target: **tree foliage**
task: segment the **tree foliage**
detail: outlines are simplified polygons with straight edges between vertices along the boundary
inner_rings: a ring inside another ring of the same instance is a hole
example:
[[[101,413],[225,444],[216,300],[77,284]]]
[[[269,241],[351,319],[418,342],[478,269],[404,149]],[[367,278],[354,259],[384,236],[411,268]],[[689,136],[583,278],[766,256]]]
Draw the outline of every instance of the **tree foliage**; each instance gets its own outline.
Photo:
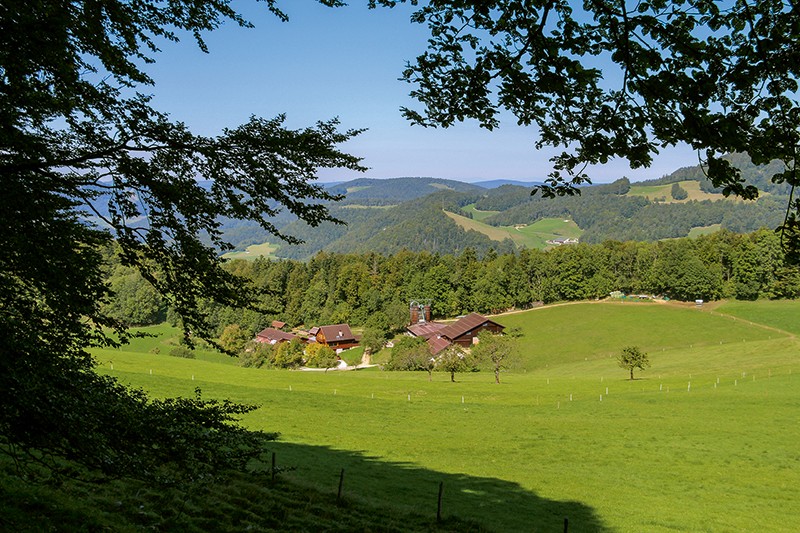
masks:
[[[634,369],[638,368],[638,369],[643,370],[651,366],[649,358],[647,354],[641,351],[640,347],[634,346],[629,346],[622,349],[622,350],[617,356],[618,365],[622,368],[630,371],[630,379],[634,380]]]
[[[480,342],[472,347],[472,356],[478,361],[482,363],[488,363],[494,373],[496,383],[500,384],[500,372],[505,369],[509,368],[516,349],[513,339],[509,336],[501,335],[496,335],[487,331],[479,333],[478,338]]]
[[[359,132],[339,131],[335,120],[296,130],[283,127],[284,117],[251,119],[216,136],[200,136],[151,106],[151,98],[138,91],[152,83],[146,72],[162,41],[177,41],[180,34],[189,33],[204,51],[203,34],[226,22],[250,26],[225,0],[156,2],[94,1],[4,2],[0,14],[0,240],[0,389],[5,400],[0,408],[0,437],[19,449],[71,454],[86,464],[120,472],[129,464],[134,475],[151,471],[145,463],[162,455],[180,460],[196,454],[199,464],[235,464],[235,441],[245,433],[227,423],[245,408],[228,404],[175,400],[149,403],[142,395],[96,375],[86,346],[115,344],[105,333],[111,328],[124,340],[124,325],[150,318],[106,307],[111,293],[105,281],[101,251],[113,240],[120,246],[120,266],[135,268],[181,319],[188,336],[212,339],[202,299],[240,306],[254,305],[253,291],[223,266],[217,251],[229,247],[218,231],[221,217],[255,220],[266,232],[284,237],[267,218],[284,210],[312,225],[335,219],[320,202],[335,198],[310,181],[320,167],[359,169],[359,160],[335,148]],[[154,431],[163,431],[159,452],[146,451]],[[143,430],[158,412],[166,420],[151,431]],[[267,0],[266,9],[285,19],[273,0]],[[110,433],[122,425],[142,431],[119,431],[119,438]],[[121,293],[129,291],[126,284],[113,286]],[[162,306],[154,295],[152,309]],[[86,223],[89,215],[102,224]],[[320,0],[327,5],[341,4],[333,0]]]
[[[777,160],[783,164],[771,177],[772,182],[788,184],[793,191],[800,181],[796,165],[800,141],[798,92],[800,13],[792,3],[776,0],[763,2],[690,0],[634,2],[600,0],[592,2],[493,0],[460,2],[440,1],[425,3],[411,18],[430,27],[429,50],[410,63],[402,76],[415,87],[410,94],[420,102],[422,110],[404,109],[404,114],[415,124],[446,127],[471,118],[490,130],[498,126],[501,109],[512,112],[520,125],[535,125],[539,132],[537,147],[552,146],[564,150],[553,158],[554,169],[542,191],[545,196],[575,194],[579,185],[589,181],[586,165],[603,164],[616,157],[625,158],[633,169],[649,165],[661,148],[683,143],[697,149],[709,179],[725,193],[752,199],[758,195],[758,187],[743,180],[738,170],[721,156],[730,153],[744,153],[757,165]],[[792,259],[800,259],[800,198],[791,198],[783,223],[784,235]],[[372,0],[372,4],[394,5],[396,0]]]

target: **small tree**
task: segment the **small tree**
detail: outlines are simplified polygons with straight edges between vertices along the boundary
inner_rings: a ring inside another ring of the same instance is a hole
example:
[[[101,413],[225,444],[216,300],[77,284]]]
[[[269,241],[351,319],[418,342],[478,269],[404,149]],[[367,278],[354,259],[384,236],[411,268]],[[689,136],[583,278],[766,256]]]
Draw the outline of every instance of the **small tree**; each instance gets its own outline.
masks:
[[[674,200],[683,200],[688,198],[688,192],[684,189],[677,182],[673,184],[671,190],[671,195]]]
[[[243,367],[252,368],[259,368],[272,365],[275,355],[275,348],[272,344],[251,340],[243,349],[239,356],[239,365]]]
[[[640,350],[640,348],[636,346],[627,346],[618,354],[617,359],[619,366],[630,371],[630,380],[634,380],[634,369],[638,368],[641,370],[651,366],[648,355]]]
[[[499,377],[501,370],[507,369],[515,351],[514,341],[510,337],[502,335],[495,335],[485,330],[478,335],[479,343],[472,348],[472,355],[478,361],[488,363],[494,372],[496,384],[501,382]]]
[[[451,382],[455,382],[455,373],[470,370],[472,366],[464,349],[456,344],[452,344],[444,349],[436,359],[436,368],[450,373]]]
[[[306,365],[310,367],[319,368],[331,368],[336,366],[337,362],[336,352],[326,344],[315,343],[310,345],[305,349],[306,361]]]
[[[233,354],[238,354],[243,351],[248,342],[254,338],[252,334],[238,324],[231,324],[226,326],[220,336],[219,341],[220,346],[227,351]]]
[[[432,372],[435,366],[435,362],[431,354],[427,343],[424,338],[418,337],[404,337],[397,341],[392,349],[392,355],[386,367],[389,370],[406,370],[411,371],[424,370],[428,372],[430,381]]]
[[[275,351],[275,355],[274,362],[275,366],[283,368],[296,368],[302,363],[303,355],[303,342],[296,338],[288,342],[283,342],[278,345]]]

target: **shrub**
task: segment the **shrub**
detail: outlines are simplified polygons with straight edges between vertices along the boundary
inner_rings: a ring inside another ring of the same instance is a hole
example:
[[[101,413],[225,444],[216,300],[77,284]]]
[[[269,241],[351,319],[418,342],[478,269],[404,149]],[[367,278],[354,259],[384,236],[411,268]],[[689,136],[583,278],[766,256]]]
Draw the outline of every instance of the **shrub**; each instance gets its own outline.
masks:
[[[258,368],[273,366],[276,349],[272,344],[255,341],[250,341],[239,354],[239,366],[251,368]]]
[[[275,350],[274,364],[278,367],[283,368],[296,368],[302,364],[303,354],[303,342],[295,338],[288,342],[283,342],[279,344]]]
[[[185,358],[190,359],[194,359],[195,355],[194,351],[184,346],[175,346],[170,350],[169,355],[171,356]]]
[[[306,356],[306,366],[317,368],[331,368],[337,366],[337,357],[335,351],[325,344],[314,343],[309,345],[305,350]]]

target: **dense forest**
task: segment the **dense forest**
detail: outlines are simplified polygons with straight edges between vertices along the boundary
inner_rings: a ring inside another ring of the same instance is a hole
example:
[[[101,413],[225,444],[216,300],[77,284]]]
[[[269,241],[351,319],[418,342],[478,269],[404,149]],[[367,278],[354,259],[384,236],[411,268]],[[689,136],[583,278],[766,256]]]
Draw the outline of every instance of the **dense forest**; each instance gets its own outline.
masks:
[[[778,234],[764,229],[747,235],[724,231],[694,239],[682,238],[656,242],[608,241],[598,244],[565,245],[548,251],[528,250],[499,254],[492,249],[482,255],[468,247],[459,255],[404,251],[389,255],[380,253],[344,254],[320,252],[307,262],[284,260],[228,261],[226,269],[251,280],[263,292],[264,313],[206,304],[203,311],[221,333],[226,326],[237,324],[251,335],[277,318],[295,326],[345,322],[387,331],[402,328],[408,318],[407,309],[410,300],[430,298],[435,317],[453,317],[471,312],[490,313],[530,307],[538,302],[607,298],[613,290],[629,294],[650,294],[681,300],[733,298],[743,299],[800,297],[800,269],[785,265]],[[109,281],[116,295],[108,310],[117,318],[131,325],[149,324],[171,318],[171,313],[152,289],[132,269],[119,265],[110,250]]]

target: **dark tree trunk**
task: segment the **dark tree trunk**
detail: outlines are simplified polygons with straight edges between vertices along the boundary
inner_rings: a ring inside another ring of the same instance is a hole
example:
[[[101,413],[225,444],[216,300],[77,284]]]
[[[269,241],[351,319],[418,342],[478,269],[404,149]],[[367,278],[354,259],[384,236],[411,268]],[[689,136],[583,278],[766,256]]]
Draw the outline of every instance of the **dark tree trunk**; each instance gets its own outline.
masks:
[[[455,372],[453,371],[451,371],[451,382],[455,382]]]

